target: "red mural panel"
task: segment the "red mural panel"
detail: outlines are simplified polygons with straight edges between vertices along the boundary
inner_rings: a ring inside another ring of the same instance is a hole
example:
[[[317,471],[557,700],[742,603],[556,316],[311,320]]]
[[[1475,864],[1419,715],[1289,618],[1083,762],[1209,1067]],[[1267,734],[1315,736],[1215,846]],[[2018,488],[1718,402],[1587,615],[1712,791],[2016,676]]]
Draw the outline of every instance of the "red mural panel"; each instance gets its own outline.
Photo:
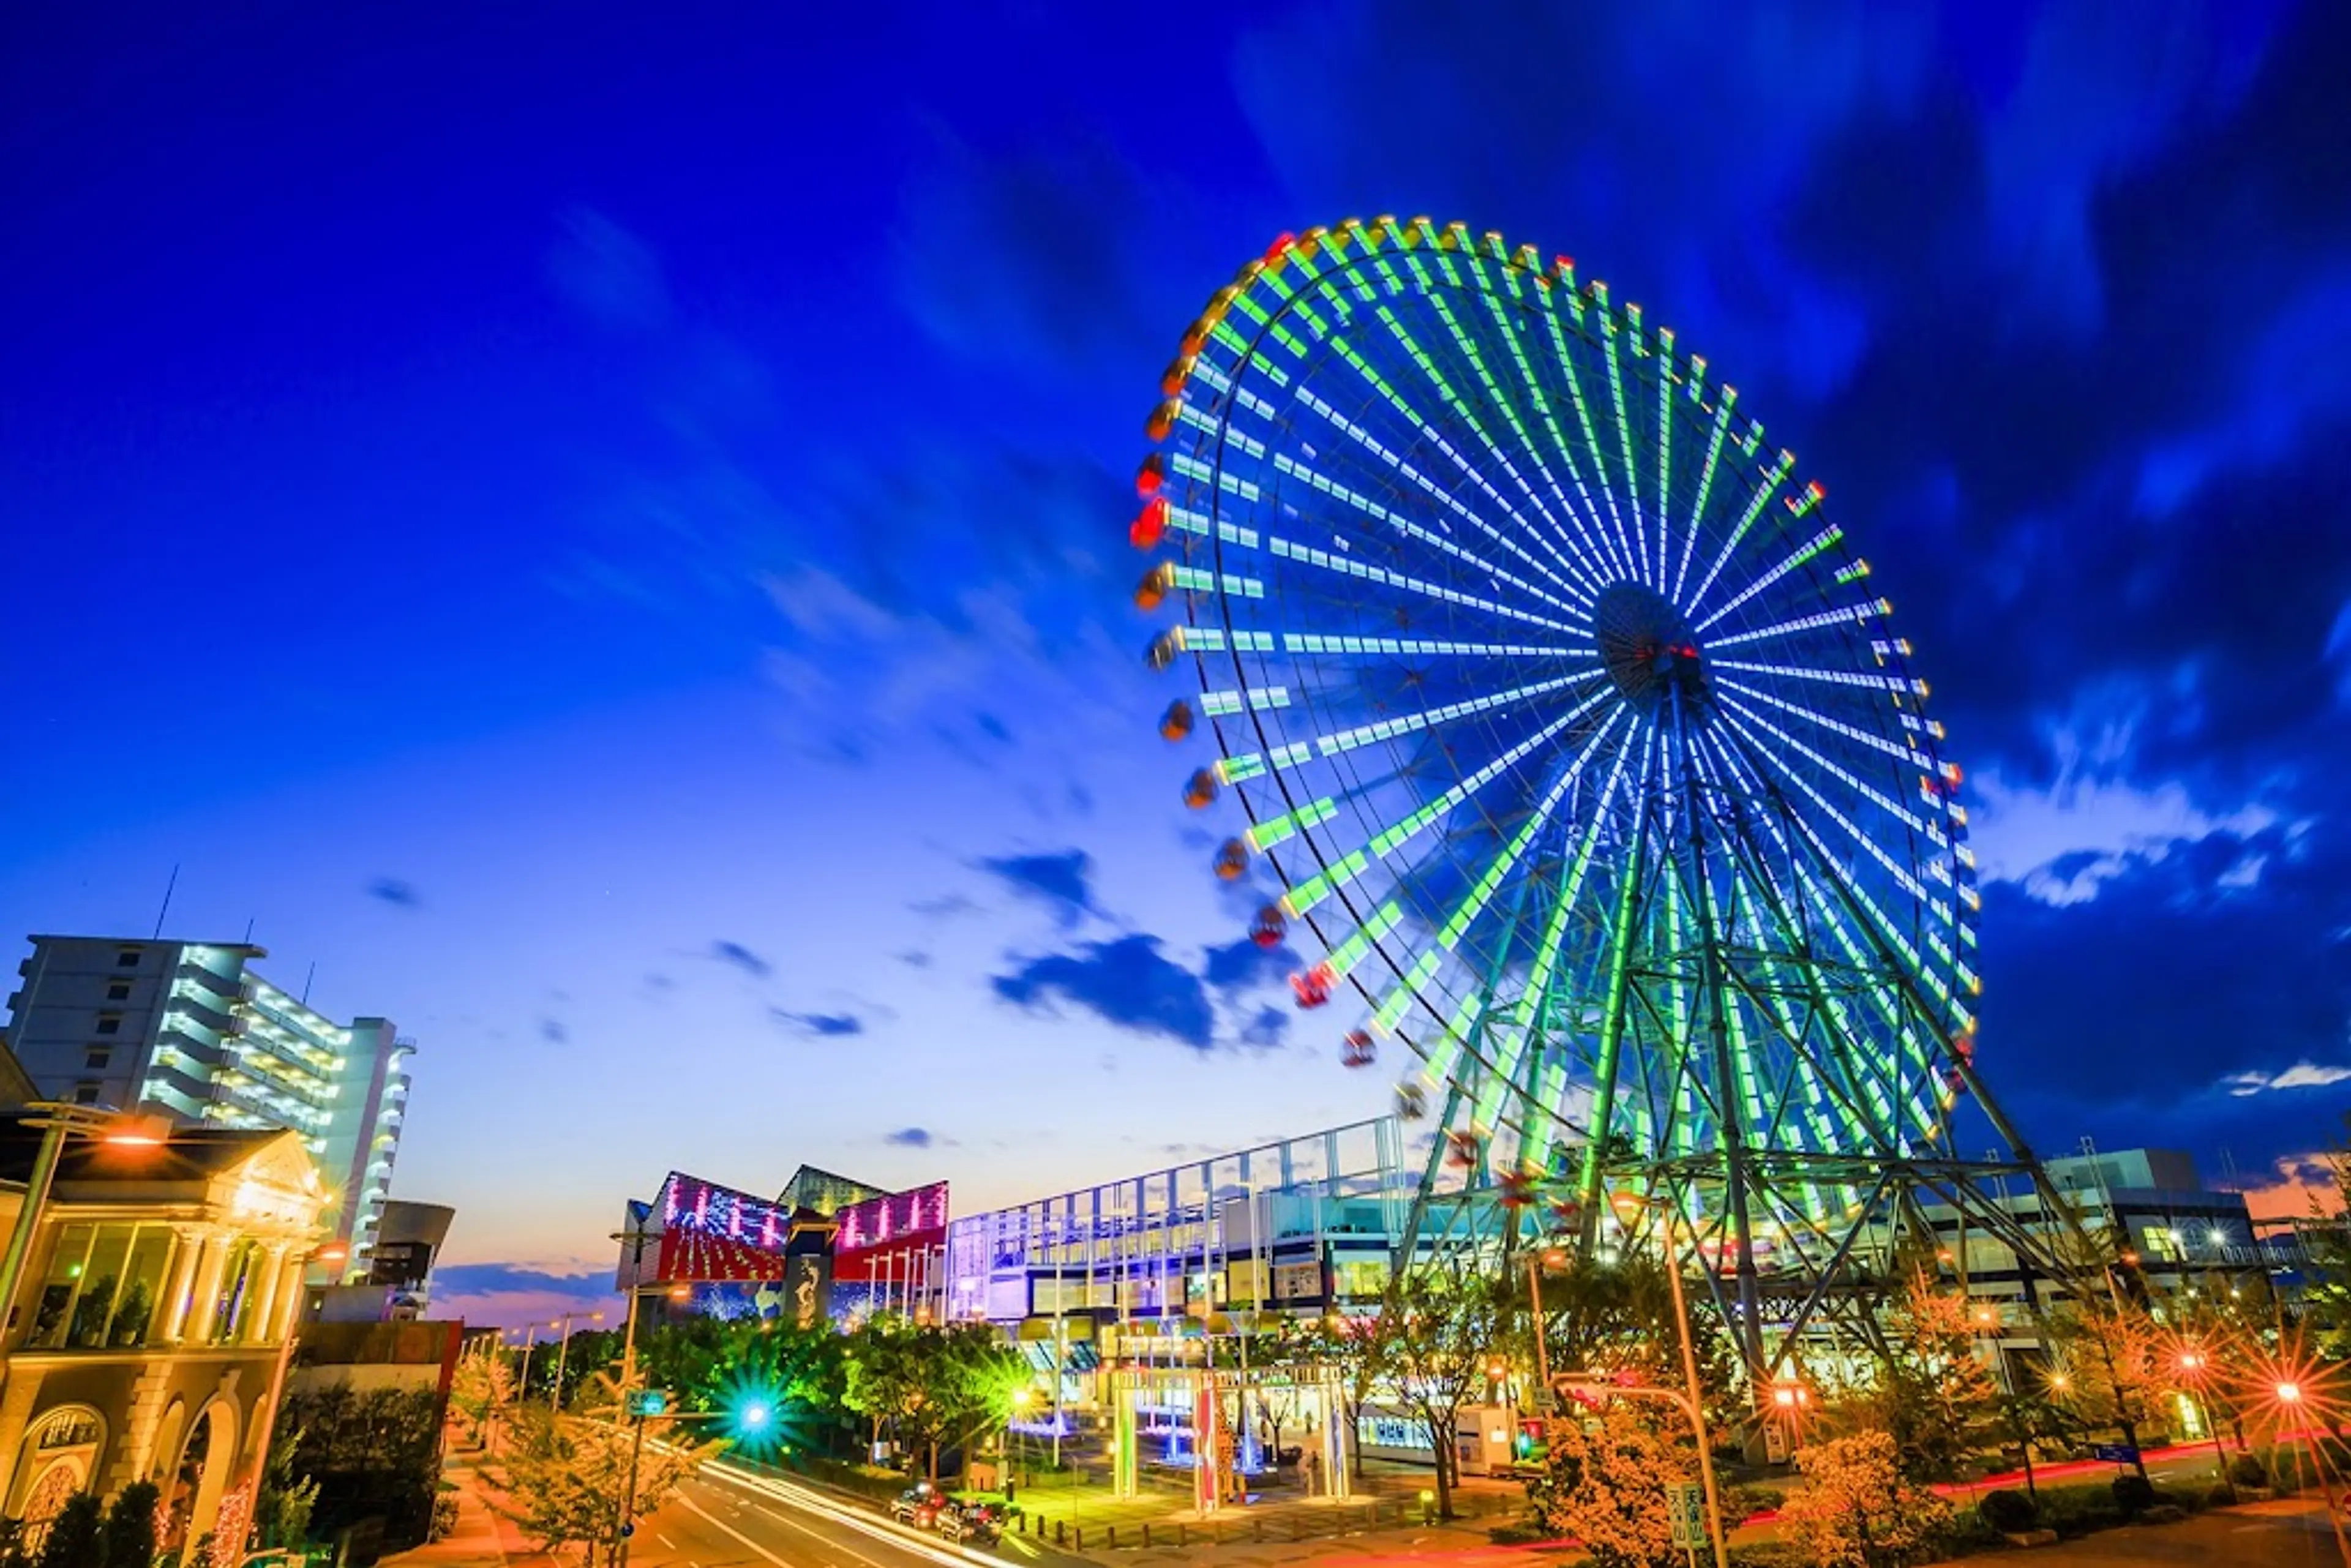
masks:
[[[919,1256],[944,1245],[948,1214],[948,1184],[941,1182],[853,1204],[837,1211],[833,1255],[833,1279],[858,1283],[886,1276],[904,1276],[908,1254]]]

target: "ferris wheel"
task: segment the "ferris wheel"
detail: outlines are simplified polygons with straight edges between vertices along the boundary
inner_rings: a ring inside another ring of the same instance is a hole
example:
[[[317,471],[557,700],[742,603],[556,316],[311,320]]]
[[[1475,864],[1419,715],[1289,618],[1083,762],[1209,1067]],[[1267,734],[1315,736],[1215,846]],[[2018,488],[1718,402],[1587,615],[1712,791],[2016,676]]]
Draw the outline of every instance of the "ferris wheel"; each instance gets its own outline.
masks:
[[[1153,558],[1135,600],[1166,620],[1146,657],[1196,678],[1159,720],[1167,739],[1196,753],[1182,797],[1229,824],[1213,872],[1267,889],[1252,936],[1301,955],[1290,986],[1352,1067],[1402,1065],[1399,1108],[1437,1119],[1430,1179],[1549,1190],[1585,1212],[1626,1169],[1665,1182],[1747,1270],[1866,1204],[1872,1162],[1945,1148],[1953,1099],[1972,1086],[1978,894],[1959,782],[1891,611],[1823,498],[1700,356],[1571,264],[1452,225],[1384,217],[1283,236],[1212,298],[1165,375],[1131,540]]]

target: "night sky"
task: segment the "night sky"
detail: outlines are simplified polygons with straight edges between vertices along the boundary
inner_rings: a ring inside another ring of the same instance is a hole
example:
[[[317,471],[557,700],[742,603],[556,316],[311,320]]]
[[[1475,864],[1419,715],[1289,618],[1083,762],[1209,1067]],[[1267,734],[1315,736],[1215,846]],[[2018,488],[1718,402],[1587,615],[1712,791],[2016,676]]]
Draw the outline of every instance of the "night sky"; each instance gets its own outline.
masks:
[[[2351,6],[2082,5],[958,6],[194,6],[16,4],[1,17],[0,666],[12,704],[0,758],[0,931],[148,932],[176,865],[168,934],[264,943],[269,975],[336,1014],[385,1013],[422,1045],[395,1195],[458,1204],[443,1300],[479,1318],[604,1289],[619,1205],[674,1166],[769,1193],[803,1159],[888,1186],[950,1176],[961,1209],[1019,1199],[1384,1110],[1387,1080],[1339,1068],[1330,1017],[1294,1014],[1218,896],[1154,716],[1172,689],[1144,668],[1124,528],[1158,372],[1206,296],[1279,232],[1351,215],[1430,214],[1567,254],[1674,326],[1814,474],[1891,597],[1968,775],[1987,888],[1981,1067],[2044,1149],[2154,1143],[2275,1180],[2337,1134],[2351,1077],[2351,116],[2340,109]]]

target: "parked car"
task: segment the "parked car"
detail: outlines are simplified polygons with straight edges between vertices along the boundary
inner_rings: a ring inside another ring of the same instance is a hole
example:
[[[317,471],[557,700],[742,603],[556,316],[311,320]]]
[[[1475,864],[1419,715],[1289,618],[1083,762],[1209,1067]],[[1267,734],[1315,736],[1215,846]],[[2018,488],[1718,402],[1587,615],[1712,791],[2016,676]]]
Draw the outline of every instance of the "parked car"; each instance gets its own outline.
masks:
[[[936,1527],[942,1535],[953,1542],[968,1542],[982,1545],[994,1544],[1001,1536],[1001,1523],[994,1507],[985,1502],[949,1502],[936,1512]]]
[[[890,1512],[893,1520],[918,1528],[926,1529],[934,1527],[946,1501],[944,1496],[934,1488],[925,1485],[903,1491],[891,1504]]]

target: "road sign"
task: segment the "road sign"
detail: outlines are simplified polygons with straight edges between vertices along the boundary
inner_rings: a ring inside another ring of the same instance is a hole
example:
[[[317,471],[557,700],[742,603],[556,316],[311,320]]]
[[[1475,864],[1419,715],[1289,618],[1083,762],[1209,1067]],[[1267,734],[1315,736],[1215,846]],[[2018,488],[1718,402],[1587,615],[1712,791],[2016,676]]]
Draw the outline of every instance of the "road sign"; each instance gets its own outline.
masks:
[[[1673,1483],[1667,1488],[1667,1503],[1672,1544],[1678,1548],[1693,1549],[1708,1542],[1705,1515],[1703,1490],[1698,1483]]]
[[[660,1416],[666,1412],[666,1392],[662,1390],[640,1390],[632,1394],[630,1400],[630,1413],[640,1417]]]
[[[2094,1459],[2119,1464],[2136,1464],[2139,1459],[2139,1451],[2135,1446],[2127,1444],[2098,1444],[2092,1447]]]

